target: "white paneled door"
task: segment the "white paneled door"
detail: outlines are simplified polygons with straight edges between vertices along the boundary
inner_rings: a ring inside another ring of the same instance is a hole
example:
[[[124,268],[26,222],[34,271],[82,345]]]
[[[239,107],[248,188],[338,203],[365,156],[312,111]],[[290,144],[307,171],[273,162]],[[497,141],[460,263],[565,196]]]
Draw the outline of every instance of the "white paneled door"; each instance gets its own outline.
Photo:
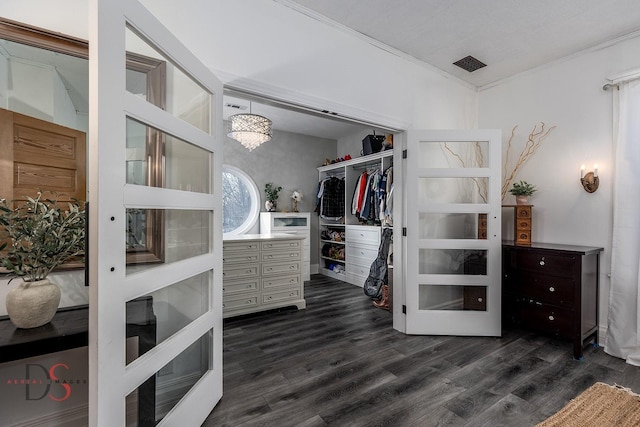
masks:
[[[88,262],[90,294],[90,372],[89,420],[91,426],[109,426],[200,425],[222,396],[222,229],[221,225],[222,113],[222,84],[150,13],[136,0],[90,0],[90,159],[89,163],[90,221]]]
[[[435,131],[408,131],[406,146],[407,150],[405,187],[406,211],[406,333],[413,334],[498,336],[501,331],[501,131]]]

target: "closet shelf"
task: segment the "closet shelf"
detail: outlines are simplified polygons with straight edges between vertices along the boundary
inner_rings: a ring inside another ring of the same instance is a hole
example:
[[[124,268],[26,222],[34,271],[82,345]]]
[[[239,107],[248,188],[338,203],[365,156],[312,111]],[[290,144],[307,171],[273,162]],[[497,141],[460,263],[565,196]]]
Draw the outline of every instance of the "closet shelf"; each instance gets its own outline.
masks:
[[[339,244],[343,245],[347,242],[343,241],[327,240],[322,239],[321,242],[326,243],[335,244]]]
[[[321,259],[332,261],[343,263],[345,263],[345,260],[343,259],[338,259],[324,256],[320,256]]]

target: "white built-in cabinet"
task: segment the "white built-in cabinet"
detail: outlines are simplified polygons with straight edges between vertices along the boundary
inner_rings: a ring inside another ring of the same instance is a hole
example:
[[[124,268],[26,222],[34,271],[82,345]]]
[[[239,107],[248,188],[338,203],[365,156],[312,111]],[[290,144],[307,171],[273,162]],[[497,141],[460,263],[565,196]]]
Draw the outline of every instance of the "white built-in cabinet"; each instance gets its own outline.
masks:
[[[302,266],[302,277],[304,281],[310,280],[310,213],[306,212],[260,212],[260,232],[264,234],[281,233],[295,234],[303,237]]]
[[[352,200],[358,179],[363,171],[378,169],[384,172],[393,165],[393,150],[385,151],[325,166],[318,168],[320,182],[329,177],[344,179],[345,188],[344,197],[345,215],[339,219],[326,219],[321,216],[319,220],[319,273],[362,287],[369,274],[370,266],[377,256],[381,235],[382,225],[364,224],[351,212]]]

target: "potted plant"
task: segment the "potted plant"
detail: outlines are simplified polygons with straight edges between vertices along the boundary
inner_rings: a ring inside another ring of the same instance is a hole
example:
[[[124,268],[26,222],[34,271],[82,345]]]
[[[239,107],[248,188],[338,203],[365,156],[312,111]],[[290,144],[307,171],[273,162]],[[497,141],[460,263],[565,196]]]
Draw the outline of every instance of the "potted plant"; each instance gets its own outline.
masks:
[[[4,199],[0,199],[0,252],[0,266],[4,267],[12,277],[10,281],[17,277],[22,278],[22,283],[10,291],[5,299],[8,314],[13,323],[20,328],[34,328],[48,323],[56,313],[60,299],[60,289],[46,278],[50,272],[72,258],[84,254],[85,234],[85,214],[83,206],[76,202],[56,204],[56,199],[45,199],[40,191],[36,198],[27,197],[26,201],[14,208]]]
[[[276,210],[277,204],[278,194],[282,189],[282,187],[273,185],[274,184],[270,182],[265,184],[264,192],[266,197],[265,207],[267,211],[272,212]]]
[[[535,186],[525,181],[522,180],[518,182],[514,182],[512,188],[508,191],[516,197],[516,204],[527,204],[528,200],[528,197],[532,195],[537,190]]]

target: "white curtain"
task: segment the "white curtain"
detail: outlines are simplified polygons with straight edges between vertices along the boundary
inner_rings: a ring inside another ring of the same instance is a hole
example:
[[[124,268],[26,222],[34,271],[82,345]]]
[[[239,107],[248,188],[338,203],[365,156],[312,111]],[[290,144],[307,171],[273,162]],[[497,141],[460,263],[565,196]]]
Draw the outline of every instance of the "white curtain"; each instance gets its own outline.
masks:
[[[608,329],[605,350],[608,354],[625,359],[629,364],[640,366],[640,278],[639,274],[640,258],[640,183],[637,176],[640,171],[640,79],[620,84],[618,95],[619,100],[617,134],[615,139],[614,154],[613,229],[610,298],[608,317]]]

